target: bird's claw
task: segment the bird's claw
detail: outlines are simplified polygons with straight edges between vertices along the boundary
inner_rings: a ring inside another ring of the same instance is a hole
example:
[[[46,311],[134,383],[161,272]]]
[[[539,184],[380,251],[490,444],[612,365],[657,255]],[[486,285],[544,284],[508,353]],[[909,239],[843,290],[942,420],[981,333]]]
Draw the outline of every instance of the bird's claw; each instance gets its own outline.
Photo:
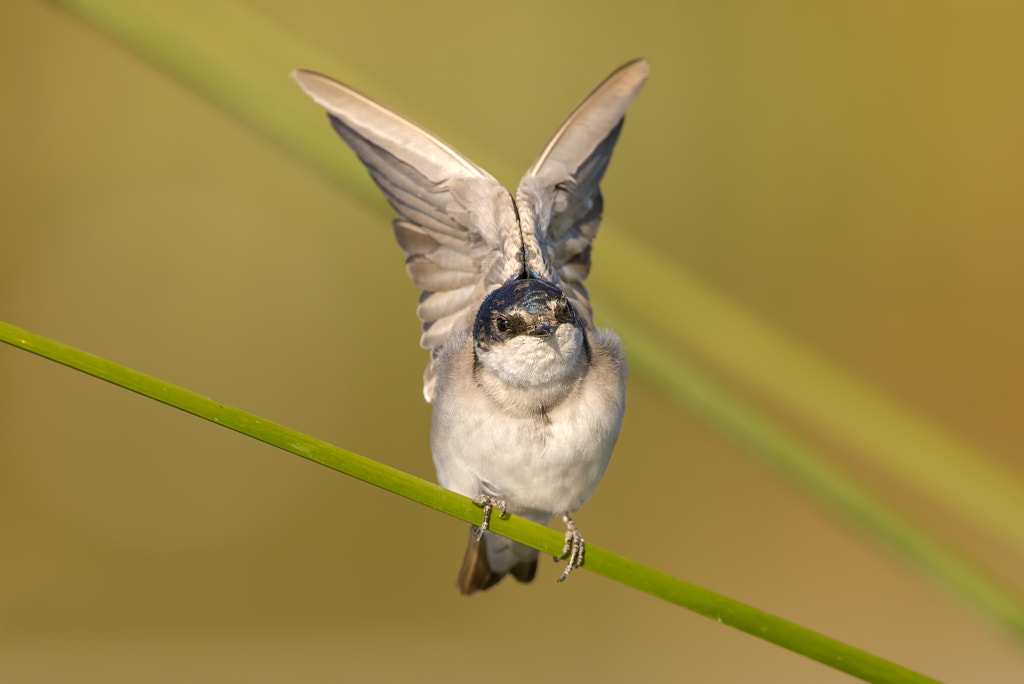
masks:
[[[489,527],[491,512],[493,508],[497,508],[500,512],[499,517],[503,518],[507,516],[507,506],[505,501],[496,499],[487,495],[480,495],[472,501],[477,505],[483,507],[483,519],[480,526],[474,526],[474,535],[478,541]]]
[[[574,569],[581,566],[584,561],[584,554],[585,546],[583,538],[578,528],[572,519],[568,514],[564,514],[562,518],[567,527],[565,535],[565,541],[561,555],[554,559],[556,562],[563,559],[567,559],[567,564],[562,574],[557,581],[560,582],[564,581]]]

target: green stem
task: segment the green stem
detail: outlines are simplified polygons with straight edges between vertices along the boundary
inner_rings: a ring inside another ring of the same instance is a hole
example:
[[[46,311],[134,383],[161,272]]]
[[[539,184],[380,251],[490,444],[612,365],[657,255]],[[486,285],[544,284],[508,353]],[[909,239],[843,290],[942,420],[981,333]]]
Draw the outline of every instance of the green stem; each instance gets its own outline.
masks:
[[[480,523],[482,511],[468,499],[429,482],[203,396],[0,321],[0,341],[64,365],[318,463],[467,522]],[[937,681],[791,622],[588,544],[584,568],[695,612],[869,682],[906,683]],[[562,551],[562,534],[514,516],[502,520],[495,516],[491,523],[492,531],[555,556]]]
[[[643,371],[666,393],[714,428],[745,447],[801,490],[807,492],[822,506],[866,533],[915,567],[926,568],[929,577],[1014,635],[1024,641],[1024,611],[1020,597],[990,579],[851,480],[848,475],[831,466],[791,434],[734,396],[678,354],[670,352],[650,338],[638,333],[634,334],[620,317],[617,327],[627,341],[632,365]]]

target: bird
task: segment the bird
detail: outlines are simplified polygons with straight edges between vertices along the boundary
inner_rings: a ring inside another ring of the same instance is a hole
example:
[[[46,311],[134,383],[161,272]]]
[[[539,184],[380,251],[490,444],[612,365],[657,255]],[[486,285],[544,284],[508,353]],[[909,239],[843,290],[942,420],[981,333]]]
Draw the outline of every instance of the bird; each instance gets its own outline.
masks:
[[[515,515],[545,525],[560,515],[566,527],[561,581],[584,563],[585,541],[572,516],[590,497],[607,469],[623,423],[628,366],[616,333],[596,326],[584,281],[590,272],[592,247],[604,209],[600,186],[627,111],[647,79],[650,65],[643,57],[624,64],[594,89],[561,125],[522,178],[514,196],[486,171],[420,125],[347,85],[313,71],[297,69],[291,75],[305,93],[326,110],[333,129],[355,153],[398,216],[392,223],[395,238],[406,255],[406,272],[422,291],[416,311],[422,325],[420,345],[431,353],[422,383],[425,400],[432,405],[430,443],[439,485],[473,499],[484,510],[481,524],[472,526],[456,587],[465,596],[491,587],[508,574],[523,583],[534,580],[540,552],[489,531],[491,514]],[[511,105],[528,111],[530,102],[517,95]]]

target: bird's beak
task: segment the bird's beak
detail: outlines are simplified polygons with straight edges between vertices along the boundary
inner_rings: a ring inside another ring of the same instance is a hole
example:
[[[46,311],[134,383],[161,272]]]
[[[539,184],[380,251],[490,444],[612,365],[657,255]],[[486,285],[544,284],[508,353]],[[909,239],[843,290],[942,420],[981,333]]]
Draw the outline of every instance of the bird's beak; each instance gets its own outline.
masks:
[[[556,326],[545,324],[534,327],[527,333],[532,336],[544,337],[548,336],[554,332]]]

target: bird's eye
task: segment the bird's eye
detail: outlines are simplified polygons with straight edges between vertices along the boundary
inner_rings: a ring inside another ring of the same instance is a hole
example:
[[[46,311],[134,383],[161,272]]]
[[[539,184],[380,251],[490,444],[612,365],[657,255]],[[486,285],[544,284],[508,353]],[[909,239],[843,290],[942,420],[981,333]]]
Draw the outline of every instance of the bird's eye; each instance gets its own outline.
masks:
[[[503,317],[496,317],[495,322],[496,326],[500,333],[506,333],[509,328],[508,320]]]

